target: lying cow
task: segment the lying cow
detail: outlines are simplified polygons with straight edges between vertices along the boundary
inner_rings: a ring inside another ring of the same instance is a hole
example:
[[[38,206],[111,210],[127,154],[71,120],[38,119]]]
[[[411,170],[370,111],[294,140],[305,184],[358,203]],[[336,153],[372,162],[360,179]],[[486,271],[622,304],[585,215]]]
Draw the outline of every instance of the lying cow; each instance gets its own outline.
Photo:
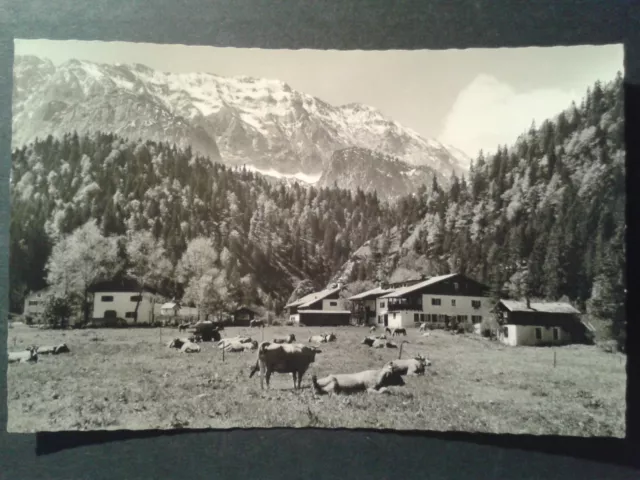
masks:
[[[37,348],[35,346],[27,348],[25,351],[17,352],[8,352],[8,363],[37,363],[38,359],[38,355]]]
[[[368,337],[364,337],[363,341],[361,343],[370,347],[372,346],[376,339],[375,339],[372,337],[366,336]]]
[[[315,374],[312,377],[312,384],[316,393],[321,394],[328,393],[347,394],[366,391],[370,392],[381,393],[387,392],[389,386],[403,386],[405,383],[400,372],[390,365],[385,365],[382,369],[376,370],[368,370],[356,373],[348,374],[334,374],[318,379]]]
[[[239,343],[241,344],[246,343],[250,343],[253,341],[251,337],[241,336],[237,336],[235,337],[231,337],[220,340],[217,344],[218,348],[225,348],[227,345],[232,344]]]
[[[258,347],[258,342],[254,340],[243,343],[238,342],[234,342],[228,343],[223,347],[225,352],[242,352],[254,350]]]
[[[167,344],[167,348],[172,348],[181,349],[183,345],[193,343],[187,338],[176,338],[172,340]]]
[[[371,346],[373,347],[371,348],[398,348],[397,345],[392,342],[388,341],[384,339],[376,339]]]
[[[291,373],[293,378],[294,389],[301,389],[301,379],[310,366],[315,360],[315,355],[322,352],[314,347],[309,347],[302,344],[273,344],[269,342],[262,342],[259,347],[256,363],[251,370],[249,377],[250,379],[259,369],[261,378],[261,388],[264,388],[264,380],[268,389],[270,385],[270,378],[273,373]]]
[[[337,336],[333,333],[327,333],[323,334],[326,340],[326,342],[333,342],[337,340]]]
[[[184,343],[180,348],[180,351],[184,353],[197,353],[201,351],[201,349],[199,345],[191,342],[186,342],[188,343]]]
[[[279,344],[286,343],[290,344],[297,340],[294,334],[287,334],[289,335],[276,336],[273,338],[272,343],[274,343]]]
[[[431,365],[431,362],[422,355],[418,355],[413,358],[403,359],[399,359],[388,362],[387,366],[388,365],[394,368],[399,371],[401,375],[424,375],[425,371],[425,368]]]
[[[261,319],[255,319],[250,321],[250,327],[264,327],[264,321]]]
[[[371,334],[372,333],[375,332],[377,329],[378,328],[374,325],[372,326],[371,326],[369,330]]]
[[[327,341],[327,337],[323,334],[319,335],[314,335],[310,337],[309,338],[308,342],[322,343],[326,343]]]
[[[62,344],[54,346],[47,346],[37,347],[37,351],[38,355],[43,355],[52,354],[54,355],[62,353],[68,353],[71,351],[66,344],[62,343]]]

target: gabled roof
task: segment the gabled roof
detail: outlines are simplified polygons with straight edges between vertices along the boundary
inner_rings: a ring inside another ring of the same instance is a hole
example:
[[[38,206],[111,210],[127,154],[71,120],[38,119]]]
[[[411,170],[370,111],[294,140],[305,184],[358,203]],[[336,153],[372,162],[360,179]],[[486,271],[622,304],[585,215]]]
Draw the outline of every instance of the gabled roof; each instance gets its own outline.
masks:
[[[348,300],[361,300],[377,298],[383,295],[394,291],[394,289],[388,289],[390,288],[385,289],[381,287],[376,287],[376,288],[357,294],[348,298]]]
[[[161,309],[171,309],[176,307],[177,305],[178,307],[177,303],[173,302],[167,302],[161,306]]]
[[[417,283],[409,286],[396,289],[389,293],[384,295],[379,298],[393,298],[402,297],[408,294],[421,289],[427,286],[432,285],[452,277],[459,275],[456,273],[451,274],[432,277],[423,281]]]
[[[123,278],[97,282],[89,287],[88,291],[92,293],[101,292],[130,292],[137,293],[141,290],[139,282],[133,278],[125,277]],[[142,290],[147,292],[158,293],[155,289],[145,285]]]
[[[550,313],[573,314],[580,314],[580,311],[579,311],[569,304],[564,302],[530,302],[530,307],[527,307],[526,302],[511,300],[500,300],[499,302],[510,311],[515,312],[526,312],[533,313],[537,312]]]
[[[252,312],[258,314],[260,313],[258,309],[254,307],[243,305],[234,310],[234,312],[238,312],[243,310],[247,310]]]
[[[323,299],[335,293],[340,291],[343,287],[336,287],[338,288],[327,289],[317,292],[309,294],[297,300],[286,305],[284,308],[294,307],[303,308],[307,307],[318,301]]]

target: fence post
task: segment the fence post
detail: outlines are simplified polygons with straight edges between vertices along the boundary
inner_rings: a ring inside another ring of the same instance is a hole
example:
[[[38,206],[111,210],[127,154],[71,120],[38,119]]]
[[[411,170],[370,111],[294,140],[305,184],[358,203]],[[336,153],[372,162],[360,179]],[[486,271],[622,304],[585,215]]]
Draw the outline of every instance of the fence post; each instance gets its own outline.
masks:
[[[555,369],[556,365],[556,351],[554,348],[553,353],[553,366]]]
[[[403,349],[404,341],[400,344],[399,353],[398,359],[401,359]]]
[[[222,362],[226,361],[225,360],[225,347],[223,347],[222,350]]]

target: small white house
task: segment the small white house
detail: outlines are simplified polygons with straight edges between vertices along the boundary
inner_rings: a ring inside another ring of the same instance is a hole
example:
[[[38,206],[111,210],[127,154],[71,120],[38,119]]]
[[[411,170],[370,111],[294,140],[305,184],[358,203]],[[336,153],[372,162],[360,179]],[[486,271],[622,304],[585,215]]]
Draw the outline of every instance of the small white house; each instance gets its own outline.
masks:
[[[377,323],[389,328],[408,327],[419,323],[426,322],[434,326],[443,326],[447,320],[455,319],[460,323],[472,324],[478,334],[481,321],[491,313],[491,304],[489,294],[489,287],[461,274],[454,273],[430,278],[423,281],[404,287],[396,289],[391,292],[381,296],[377,300]]]
[[[330,326],[349,325],[351,315],[351,311],[346,308],[345,300],[338,296],[343,287],[339,286],[338,287],[326,289],[322,291],[310,294],[286,305],[284,308],[288,310],[290,321],[308,326]]]
[[[23,316],[32,319],[36,321],[44,312],[45,303],[53,291],[48,288],[30,294],[26,297],[24,303]]]
[[[180,309],[180,305],[175,302],[168,302],[161,305],[160,310],[161,315],[168,316],[177,316]]]
[[[560,345],[578,342],[582,342],[588,338],[593,329],[581,321],[580,312],[568,303],[560,302],[525,302],[510,300],[500,300],[493,310],[500,326],[498,330],[498,340],[507,345],[514,346]]]
[[[103,282],[93,285],[89,290],[93,294],[92,319],[100,319],[119,318],[125,320],[128,325],[148,324],[154,322],[154,313],[155,293],[146,288],[141,289],[135,280],[123,280],[121,281]]]

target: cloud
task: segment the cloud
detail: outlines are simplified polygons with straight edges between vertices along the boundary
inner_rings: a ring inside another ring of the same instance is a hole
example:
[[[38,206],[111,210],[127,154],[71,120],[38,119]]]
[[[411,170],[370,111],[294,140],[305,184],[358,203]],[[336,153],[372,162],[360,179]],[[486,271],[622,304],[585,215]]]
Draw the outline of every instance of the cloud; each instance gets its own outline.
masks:
[[[546,119],[550,119],[571,105],[572,101],[579,102],[586,91],[581,91],[553,89],[539,89],[518,93],[510,86],[489,75],[480,74],[469,85],[460,92],[444,122],[444,127],[439,139],[458,148],[474,158],[481,148],[486,152],[493,152],[498,145],[512,145],[518,136],[527,130],[534,119],[538,126]]]

